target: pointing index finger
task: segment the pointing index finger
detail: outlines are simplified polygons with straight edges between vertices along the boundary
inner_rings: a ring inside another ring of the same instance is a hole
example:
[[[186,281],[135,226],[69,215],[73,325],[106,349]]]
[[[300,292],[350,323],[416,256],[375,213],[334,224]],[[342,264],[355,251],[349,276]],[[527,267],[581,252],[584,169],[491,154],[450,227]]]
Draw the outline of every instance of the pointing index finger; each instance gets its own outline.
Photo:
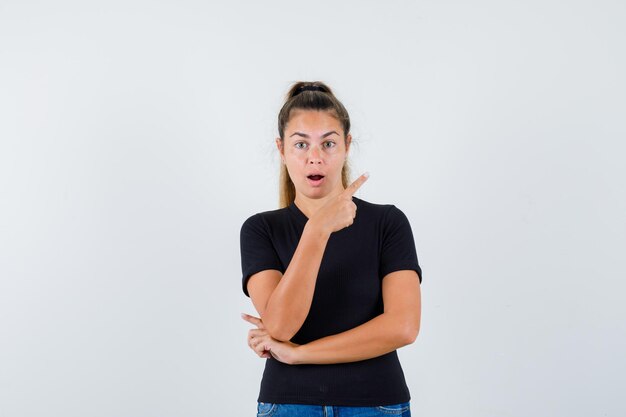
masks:
[[[352,196],[369,177],[369,173],[367,172],[366,172],[359,177],[343,191],[347,195]]]
[[[263,328],[264,327],[261,319],[250,315],[243,313],[241,315],[244,320],[249,322],[250,323],[255,325],[259,328]]]

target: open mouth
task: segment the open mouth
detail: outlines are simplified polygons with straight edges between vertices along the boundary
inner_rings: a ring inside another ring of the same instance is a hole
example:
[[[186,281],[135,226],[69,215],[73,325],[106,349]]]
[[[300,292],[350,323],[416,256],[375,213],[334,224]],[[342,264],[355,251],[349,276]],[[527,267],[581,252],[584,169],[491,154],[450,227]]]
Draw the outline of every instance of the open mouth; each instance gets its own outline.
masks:
[[[307,175],[308,182],[311,186],[316,187],[320,187],[324,180],[324,176],[322,175],[309,175],[308,177]]]

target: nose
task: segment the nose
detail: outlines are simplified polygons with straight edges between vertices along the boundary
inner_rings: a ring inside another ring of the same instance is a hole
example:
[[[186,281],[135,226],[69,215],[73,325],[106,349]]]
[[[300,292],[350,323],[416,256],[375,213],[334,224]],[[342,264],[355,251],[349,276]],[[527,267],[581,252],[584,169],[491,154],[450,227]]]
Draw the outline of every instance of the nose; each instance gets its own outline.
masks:
[[[317,146],[311,146],[309,154],[308,163],[313,164],[318,164],[322,163],[321,154]]]

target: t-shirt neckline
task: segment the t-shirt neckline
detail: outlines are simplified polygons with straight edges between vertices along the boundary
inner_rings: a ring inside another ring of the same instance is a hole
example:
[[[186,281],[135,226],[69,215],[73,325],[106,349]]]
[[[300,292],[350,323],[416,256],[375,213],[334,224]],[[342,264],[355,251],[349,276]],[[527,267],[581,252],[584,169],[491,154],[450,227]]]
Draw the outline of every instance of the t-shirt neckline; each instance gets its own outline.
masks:
[[[294,213],[300,223],[304,224],[308,221],[308,217],[298,208],[294,201],[289,205],[289,209]]]
[[[289,206],[289,208],[295,215],[301,223],[305,224],[309,219],[298,207],[295,203],[295,201],[293,201]],[[353,200],[357,206],[359,205],[358,198],[354,196],[353,195]]]

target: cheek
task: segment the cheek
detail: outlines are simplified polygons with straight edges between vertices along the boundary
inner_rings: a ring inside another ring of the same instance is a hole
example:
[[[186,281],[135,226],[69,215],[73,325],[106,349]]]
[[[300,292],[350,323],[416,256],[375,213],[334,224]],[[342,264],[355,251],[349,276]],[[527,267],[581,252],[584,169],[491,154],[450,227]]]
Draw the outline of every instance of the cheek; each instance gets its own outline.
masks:
[[[299,150],[292,147],[290,147],[285,151],[285,155],[292,159],[296,159],[300,158],[306,154],[302,151],[299,151]]]
[[[301,169],[302,165],[306,165],[306,156],[301,153],[293,152],[286,156],[286,160],[288,165],[289,166],[293,169]]]
[[[345,161],[345,154],[341,154],[337,153],[329,157],[329,161],[333,166],[337,166],[342,167]]]

